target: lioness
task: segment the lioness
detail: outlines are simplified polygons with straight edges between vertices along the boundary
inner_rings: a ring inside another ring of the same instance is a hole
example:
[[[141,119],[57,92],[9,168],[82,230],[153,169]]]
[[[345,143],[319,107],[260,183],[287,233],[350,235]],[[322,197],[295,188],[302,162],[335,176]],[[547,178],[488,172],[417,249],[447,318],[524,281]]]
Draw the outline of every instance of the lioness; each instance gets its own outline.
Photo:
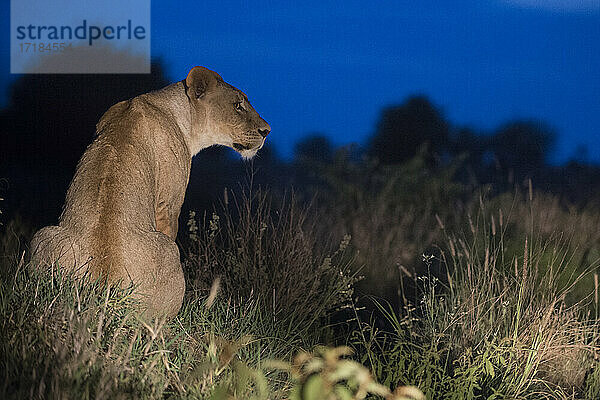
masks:
[[[216,73],[203,67],[193,67],[186,79],[161,89],[115,104],[103,115],[96,127],[97,136],[79,161],[75,175],[70,185],[58,226],[47,226],[36,233],[31,242],[32,265],[46,266],[55,264],[80,276],[88,272],[93,276],[107,277],[109,282],[135,283],[148,311],[153,315],[174,316],[181,307],[185,286],[178,248],[174,241],[178,230],[178,219],[190,173],[192,156],[208,146],[217,145],[232,147],[245,158],[252,158],[263,145],[271,126],[253,109],[243,92],[228,84]]]

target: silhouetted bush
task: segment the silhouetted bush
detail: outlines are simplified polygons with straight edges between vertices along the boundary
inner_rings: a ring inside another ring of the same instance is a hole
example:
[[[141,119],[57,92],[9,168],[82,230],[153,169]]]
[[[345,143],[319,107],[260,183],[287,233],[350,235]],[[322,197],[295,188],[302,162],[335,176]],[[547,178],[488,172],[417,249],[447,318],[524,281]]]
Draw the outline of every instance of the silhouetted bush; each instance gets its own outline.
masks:
[[[406,102],[399,106],[390,107],[384,110],[378,123],[376,132],[370,143],[369,154],[378,159],[380,163],[387,164],[401,163],[415,156],[422,147],[426,148],[425,157],[428,164],[436,164],[439,159],[447,150],[449,131],[448,124],[439,110],[424,96],[410,97]]]
[[[519,179],[529,175],[545,166],[548,160],[549,153],[555,141],[555,134],[550,128],[541,122],[529,121],[514,121],[504,125],[498,129],[491,139],[491,149],[501,169],[507,171],[512,169]]]
[[[324,134],[312,134],[307,136],[296,144],[294,154],[295,160],[302,163],[305,162],[312,162],[329,163],[333,161],[334,149],[329,139]]]

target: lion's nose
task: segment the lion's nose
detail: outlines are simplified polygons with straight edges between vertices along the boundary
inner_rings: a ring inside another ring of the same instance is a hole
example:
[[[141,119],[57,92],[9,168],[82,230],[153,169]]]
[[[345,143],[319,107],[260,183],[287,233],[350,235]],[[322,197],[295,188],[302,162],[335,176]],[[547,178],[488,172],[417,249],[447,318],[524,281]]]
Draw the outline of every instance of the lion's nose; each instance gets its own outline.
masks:
[[[260,129],[258,130],[262,137],[265,138],[270,132],[270,130],[268,129]]]

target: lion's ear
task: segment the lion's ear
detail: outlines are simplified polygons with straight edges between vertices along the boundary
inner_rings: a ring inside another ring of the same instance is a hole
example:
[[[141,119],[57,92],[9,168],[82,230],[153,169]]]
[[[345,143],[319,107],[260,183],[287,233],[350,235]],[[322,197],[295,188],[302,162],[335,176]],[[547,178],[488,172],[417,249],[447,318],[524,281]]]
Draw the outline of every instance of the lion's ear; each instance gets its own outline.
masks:
[[[218,81],[223,79],[218,74],[206,68],[200,66],[196,66],[190,70],[186,79],[187,93],[190,98],[198,99],[205,95],[209,90],[215,87]]]

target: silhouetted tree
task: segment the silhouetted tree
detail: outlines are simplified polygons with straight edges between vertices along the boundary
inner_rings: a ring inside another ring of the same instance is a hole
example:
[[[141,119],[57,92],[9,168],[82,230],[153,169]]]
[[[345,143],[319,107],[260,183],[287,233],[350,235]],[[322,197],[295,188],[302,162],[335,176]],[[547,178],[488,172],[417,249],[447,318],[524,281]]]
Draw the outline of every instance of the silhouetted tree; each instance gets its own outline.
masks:
[[[447,150],[449,130],[448,124],[439,110],[424,96],[413,96],[401,105],[385,109],[377,126],[376,132],[370,143],[369,154],[384,164],[400,163],[406,161],[416,155],[419,150],[426,146],[425,154],[428,164],[435,164],[437,159]]]
[[[542,168],[546,165],[547,159],[555,141],[555,133],[546,125],[540,122],[523,120],[525,121],[513,121],[499,128],[491,139],[491,148],[495,158],[499,166],[502,171],[513,171],[516,178],[523,178]]]

